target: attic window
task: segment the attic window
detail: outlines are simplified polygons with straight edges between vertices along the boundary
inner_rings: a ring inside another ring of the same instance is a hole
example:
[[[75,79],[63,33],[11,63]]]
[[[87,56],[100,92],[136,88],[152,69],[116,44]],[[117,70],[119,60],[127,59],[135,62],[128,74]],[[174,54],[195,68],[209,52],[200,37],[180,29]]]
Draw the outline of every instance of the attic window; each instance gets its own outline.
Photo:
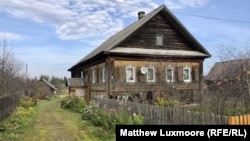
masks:
[[[163,44],[163,35],[156,35],[156,45],[158,46],[162,46]]]

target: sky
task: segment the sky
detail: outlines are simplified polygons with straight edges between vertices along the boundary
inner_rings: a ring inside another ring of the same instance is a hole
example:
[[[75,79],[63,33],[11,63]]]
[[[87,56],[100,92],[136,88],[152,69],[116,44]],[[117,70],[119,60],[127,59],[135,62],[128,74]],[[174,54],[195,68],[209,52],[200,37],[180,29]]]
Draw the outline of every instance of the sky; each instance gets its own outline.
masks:
[[[39,77],[42,75],[53,76],[61,78],[66,77],[70,77],[70,72],[67,70],[111,36],[137,20],[137,12],[142,11],[148,13],[159,6],[164,4],[192,35],[211,53],[212,57],[204,60],[204,74],[208,73],[215,62],[218,61],[218,49],[223,45],[234,45],[240,48],[249,42],[250,36],[250,0],[155,0],[59,0],[0,0],[0,45],[2,46],[4,37],[7,41],[7,47],[13,51],[15,57],[24,66],[20,73],[27,74],[29,78]]]

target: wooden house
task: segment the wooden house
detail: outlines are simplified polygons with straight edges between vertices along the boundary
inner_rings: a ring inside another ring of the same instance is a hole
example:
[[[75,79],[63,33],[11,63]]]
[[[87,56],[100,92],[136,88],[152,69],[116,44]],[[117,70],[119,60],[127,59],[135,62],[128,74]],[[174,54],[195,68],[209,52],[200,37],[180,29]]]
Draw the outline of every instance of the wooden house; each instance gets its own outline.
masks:
[[[156,97],[163,96],[166,98],[173,98],[181,100],[187,100],[193,102],[198,101],[200,97],[201,85],[203,73],[203,65],[204,59],[211,57],[210,53],[197,41],[168,9],[165,5],[162,5],[147,14],[143,11],[138,11],[138,20],[124,28],[124,29],[115,34],[74,65],[67,70],[71,72],[71,78],[81,78],[85,79],[87,83],[88,95],[90,99],[94,96],[98,96],[135,101],[137,98],[141,102],[152,103]]]
[[[44,79],[40,79],[40,80],[36,82],[35,87],[35,91],[34,89],[35,96],[33,97],[36,97],[40,99],[45,99],[53,97],[57,92],[57,88],[49,82],[48,81]]]
[[[241,95],[249,96],[250,88],[249,86],[250,82],[250,59],[248,58],[245,58],[241,59],[237,59],[218,62],[216,62],[209,72],[205,78],[205,80],[207,87],[208,93],[211,95],[215,95],[219,94],[223,95],[227,95],[227,97],[231,96],[233,97]]]
[[[73,95],[77,96],[82,97],[86,96],[87,90],[87,85],[85,80],[87,79],[79,78],[67,78],[66,81],[66,87],[68,87],[68,89],[69,95]]]

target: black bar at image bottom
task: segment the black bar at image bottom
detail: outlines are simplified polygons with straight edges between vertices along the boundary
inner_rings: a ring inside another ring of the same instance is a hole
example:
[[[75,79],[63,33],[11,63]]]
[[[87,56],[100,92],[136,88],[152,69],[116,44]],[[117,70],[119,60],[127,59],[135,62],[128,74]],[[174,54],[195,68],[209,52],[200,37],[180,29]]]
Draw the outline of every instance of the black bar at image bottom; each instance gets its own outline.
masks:
[[[170,138],[172,139],[177,138],[175,139],[181,138],[185,139],[188,138],[208,140],[234,139],[237,139],[237,141],[244,140],[242,141],[250,140],[250,125],[116,125],[116,141],[123,141],[133,139],[157,139],[157,141],[164,140],[166,140]]]

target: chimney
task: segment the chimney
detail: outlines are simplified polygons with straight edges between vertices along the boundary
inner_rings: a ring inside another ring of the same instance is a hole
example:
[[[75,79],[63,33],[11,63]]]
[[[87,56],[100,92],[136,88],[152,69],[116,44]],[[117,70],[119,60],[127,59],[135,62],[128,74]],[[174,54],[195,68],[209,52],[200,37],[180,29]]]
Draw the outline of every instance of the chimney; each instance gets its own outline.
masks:
[[[145,16],[145,12],[143,11],[139,11],[138,14],[138,20],[139,20]]]

